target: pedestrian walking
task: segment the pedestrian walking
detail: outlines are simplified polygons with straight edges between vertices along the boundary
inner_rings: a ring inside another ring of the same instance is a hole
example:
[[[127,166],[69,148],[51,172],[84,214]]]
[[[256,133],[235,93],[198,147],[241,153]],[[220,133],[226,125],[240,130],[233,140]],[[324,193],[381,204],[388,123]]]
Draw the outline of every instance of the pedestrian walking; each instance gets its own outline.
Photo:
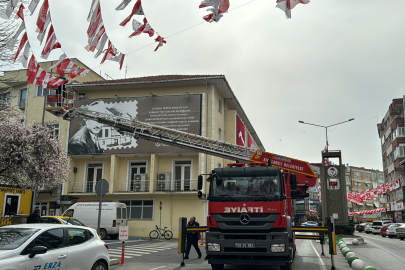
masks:
[[[189,259],[189,255],[191,248],[193,245],[198,255],[199,260],[200,259],[202,255],[200,250],[198,246],[198,238],[199,232],[193,232],[191,233],[187,233],[187,238],[186,253],[184,259]],[[200,223],[196,222],[195,217],[191,217],[189,223],[188,221],[187,227],[199,226],[199,224]]]
[[[40,211],[39,209],[35,209],[35,210],[27,219],[27,224],[34,223],[41,223],[40,218]]]

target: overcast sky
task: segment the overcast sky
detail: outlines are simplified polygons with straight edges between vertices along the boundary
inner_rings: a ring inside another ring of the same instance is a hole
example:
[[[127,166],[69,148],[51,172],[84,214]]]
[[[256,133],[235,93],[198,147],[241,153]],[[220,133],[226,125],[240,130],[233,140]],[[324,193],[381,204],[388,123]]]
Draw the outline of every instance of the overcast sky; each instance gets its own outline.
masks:
[[[267,151],[311,162],[321,162],[321,152],[325,146],[325,129],[299,124],[299,120],[322,125],[330,125],[355,117],[354,121],[332,128],[329,132],[330,149],[342,150],[343,162],[355,166],[382,170],[381,148],[376,125],[383,118],[393,98],[401,98],[404,93],[405,38],[403,25],[405,25],[405,0],[360,0],[354,1],[331,0],[327,1],[314,0],[306,5],[298,5],[292,12],[292,19],[286,19],[285,14],[275,7],[276,0],[230,0],[230,11],[217,23],[207,23],[201,18],[209,12],[198,8],[201,0],[143,0],[144,11],[152,27],[162,36],[167,37],[167,44],[154,53],[156,44],[143,48],[155,41],[146,34],[128,39],[132,31],[130,22],[126,27],[118,26],[120,22],[129,15],[135,0],[123,11],[115,11],[115,7],[123,0],[101,0],[103,18],[107,33],[119,51],[129,54],[124,62],[128,67],[127,78],[166,74],[221,74],[225,75]],[[92,0],[49,0],[55,33],[68,57],[79,59],[94,70],[118,79],[125,77],[125,67],[121,72],[116,62],[100,65],[102,56],[96,59],[84,49],[87,43],[86,31],[88,26],[87,16]],[[38,59],[41,49],[34,33],[39,6],[33,17],[26,17],[28,34]],[[48,60],[55,60],[61,55],[61,50],[54,50]],[[141,23],[144,17],[134,16]]]

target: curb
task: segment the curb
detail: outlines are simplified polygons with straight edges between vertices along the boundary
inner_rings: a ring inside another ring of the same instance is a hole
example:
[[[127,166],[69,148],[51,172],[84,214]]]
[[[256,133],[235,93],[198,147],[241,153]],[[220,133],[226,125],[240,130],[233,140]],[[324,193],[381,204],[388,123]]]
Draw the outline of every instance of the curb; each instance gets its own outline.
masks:
[[[117,265],[119,264],[119,260],[117,259],[111,259],[110,262],[110,266]]]
[[[338,245],[342,253],[342,254],[346,259],[353,270],[377,270],[377,269],[371,266],[365,266],[365,263],[356,256],[354,252],[350,250],[343,239],[338,242]],[[358,244],[366,244],[363,238],[348,238],[347,241],[354,240],[354,239],[358,240]],[[348,256],[346,255],[351,254]]]

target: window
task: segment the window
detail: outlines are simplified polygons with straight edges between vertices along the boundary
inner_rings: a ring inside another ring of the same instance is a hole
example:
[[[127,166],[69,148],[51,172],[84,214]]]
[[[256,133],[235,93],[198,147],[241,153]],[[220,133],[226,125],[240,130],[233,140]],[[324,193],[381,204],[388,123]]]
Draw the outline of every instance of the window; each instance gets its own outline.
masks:
[[[377,179],[377,174],[375,173],[371,173],[371,175],[373,180]]]
[[[49,124],[46,126],[50,129],[51,137],[54,138],[58,139],[59,138],[60,124],[58,123],[54,124]]]
[[[81,244],[85,242],[91,238],[89,233],[88,230],[84,229],[80,229],[74,228],[70,229],[70,228],[68,229],[69,235],[69,246]]]
[[[361,173],[358,171],[353,171],[354,177],[361,177]]]
[[[20,194],[16,194],[6,193],[4,196],[3,209],[2,216],[4,217],[8,217],[14,215],[19,214],[20,200],[21,196]]]
[[[404,157],[405,155],[405,144],[399,144],[399,146],[395,149],[394,154],[394,160],[395,160],[400,157]]]
[[[27,246],[25,254],[26,254],[30,253],[33,247],[38,246],[44,246],[49,250],[55,249],[63,247],[63,231],[65,231],[62,228],[58,229],[52,229],[45,232],[40,235]]]
[[[22,89],[21,91],[20,89],[19,99],[19,103],[22,104],[26,104],[27,92],[27,90],[26,89]]]
[[[95,192],[95,186],[97,181],[101,179],[102,179],[102,170],[103,164],[101,163],[95,163],[93,164],[87,164],[87,171],[86,175],[85,192],[89,193],[90,192]]]
[[[192,175],[191,171],[191,167],[192,161],[190,160],[176,160],[178,161],[174,161],[174,185],[173,187],[175,191],[180,191],[186,190],[190,191],[191,189],[191,175]]]
[[[148,191],[146,188],[146,180],[147,164],[144,160],[139,162],[130,162],[129,168],[130,172],[129,180],[129,190],[132,191],[144,191],[142,192]]]
[[[128,219],[154,220],[153,219],[154,213],[154,200],[133,200],[129,201],[121,201],[121,202],[126,204],[127,205],[127,209]]]
[[[384,178],[382,174],[379,174],[378,177],[379,180],[384,180]]]
[[[396,129],[392,132],[393,138],[394,141],[397,137],[404,137],[405,135],[405,129],[404,124],[398,124]]]
[[[364,173],[363,171],[363,178],[365,179],[369,179],[370,178],[370,174],[368,173]]]
[[[218,140],[221,141],[222,141],[222,129],[220,128],[218,128]]]
[[[44,90],[42,86],[35,86],[37,87],[36,96],[44,96],[49,95],[49,93],[48,89],[45,88]]]
[[[349,191],[350,191],[350,186],[346,186],[346,190]]]
[[[10,96],[11,98],[10,94],[11,96],[10,92],[6,92],[8,93],[4,93],[0,94],[0,104],[10,104]]]
[[[367,189],[365,188],[370,188],[370,184],[368,183],[364,183],[364,188]]]
[[[350,177],[346,175],[345,177],[346,183],[350,183],[349,184],[351,183],[350,178]]]
[[[219,97],[218,107],[218,111],[222,114],[222,101]]]

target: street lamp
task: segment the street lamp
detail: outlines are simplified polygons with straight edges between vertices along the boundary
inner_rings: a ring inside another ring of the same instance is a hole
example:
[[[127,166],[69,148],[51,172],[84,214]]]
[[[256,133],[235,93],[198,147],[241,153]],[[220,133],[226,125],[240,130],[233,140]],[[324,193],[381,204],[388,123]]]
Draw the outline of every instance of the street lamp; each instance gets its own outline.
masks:
[[[355,120],[353,119],[355,118],[351,118],[351,119],[341,122],[331,125],[327,126],[317,125],[318,124],[307,123],[303,121],[298,121],[299,123],[304,124],[320,127],[325,128],[326,132],[326,147],[328,151],[328,135],[327,131],[329,127],[336,126],[340,124],[341,124]]]

